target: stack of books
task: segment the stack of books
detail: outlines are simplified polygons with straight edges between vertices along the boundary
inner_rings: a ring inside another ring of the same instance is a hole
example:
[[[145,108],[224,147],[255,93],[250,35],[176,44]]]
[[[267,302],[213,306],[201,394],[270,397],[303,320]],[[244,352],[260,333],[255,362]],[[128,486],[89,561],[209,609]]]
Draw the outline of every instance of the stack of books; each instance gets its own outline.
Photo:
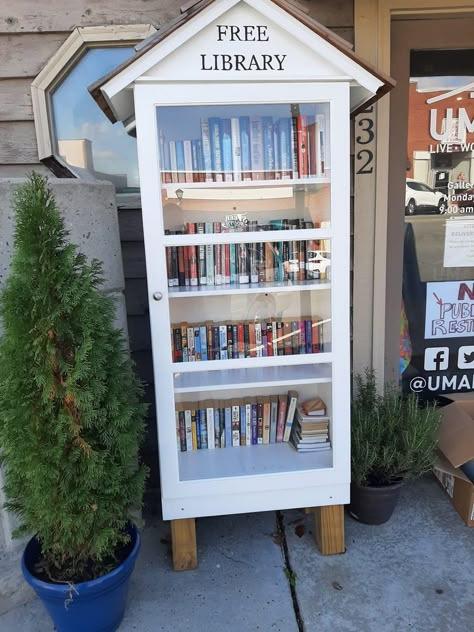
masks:
[[[305,316],[275,320],[230,321],[225,323],[211,322],[192,324],[185,322],[172,324],[171,329],[172,354],[173,362],[190,362],[214,360],[224,360],[258,357],[295,355],[324,352],[323,333],[323,320],[317,316],[311,317]]]
[[[306,178],[325,175],[326,165],[326,122],[324,114],[274,118],[270,116],[244,116],[228,118],[212,117],[201,119],[199,138],[168,140],[162,129],[159,135],[163,183],[228,182]]]
[[[314,398],[297,407],[294,422],[292,426],[290,441],[298,452],[313,452],[331,449],[331,445],[329,435],[329,418],[327,414],[326,406],[321,398]]]
[[[176,429],[178,450],[182,452],[196,450],[281,443],[289,441],[294,420],[298,395],[296,391],[291,390],[285,395],[265,395],[252,398],[238,398],[227,400],[205,400],[198,402],[181,402],[176,405]]]

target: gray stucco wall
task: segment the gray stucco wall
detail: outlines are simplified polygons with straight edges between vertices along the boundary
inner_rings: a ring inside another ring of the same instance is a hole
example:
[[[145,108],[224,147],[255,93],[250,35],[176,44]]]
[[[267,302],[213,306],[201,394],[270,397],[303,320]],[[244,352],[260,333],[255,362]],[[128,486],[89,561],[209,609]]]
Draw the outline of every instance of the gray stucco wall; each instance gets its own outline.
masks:
[[[97,258],[103,262],[104,276],[103,291],[112,296],[116,301],[117,309],[116,324],[127,332],[127,321],[124,294],[124,279],[115,193],[114,185],[104,182],[85,182],[51,178],[50,184],[70,235],[70,240],[77,245],[80,251],[90,259]],[[14,219],[11,202],[13,192],[26,179],[0,179],[0,289],[5,285],[8,274],[13,243]],[[11,537],[11,532],[14,527],[14,519],[0,507],[0,551],[13,549],[15,545]],[[0,469],[0,488],[2,483],[2,473]],[[0,492],[0,506],[2,496]]]

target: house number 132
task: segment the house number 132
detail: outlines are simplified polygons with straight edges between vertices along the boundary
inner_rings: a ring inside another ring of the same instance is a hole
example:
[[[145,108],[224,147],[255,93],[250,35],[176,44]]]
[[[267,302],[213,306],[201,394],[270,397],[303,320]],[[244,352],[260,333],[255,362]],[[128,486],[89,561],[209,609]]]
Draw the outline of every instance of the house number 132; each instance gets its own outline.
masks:
[[[356,142],[360,145],[368,145],[375,139],[374,126],[374,120],[369,116],[365,116],[359,119],[357,124],[360,129],[360,133],[356,138]],[[359,150],[356,155],[356,160],[362,163],[356,171],[356,175],[373,174],[373,164],[374,154],[372,150],[363,148]],[[364,111],[364,114],[369,115],[373,113],[373,106],[371,106]]]

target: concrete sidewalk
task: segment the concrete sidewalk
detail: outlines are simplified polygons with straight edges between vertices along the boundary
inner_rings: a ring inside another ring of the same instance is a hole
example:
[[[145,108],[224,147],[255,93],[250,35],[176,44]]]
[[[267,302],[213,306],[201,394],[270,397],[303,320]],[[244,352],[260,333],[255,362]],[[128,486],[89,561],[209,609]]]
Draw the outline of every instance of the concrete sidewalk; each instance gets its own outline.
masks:
[[[346,516],[346,554],[328,557],[321,556],[314,545],[312,516],[300,511],[281,512],[288,549],[288,566],[281,546],[277,515],[273,512],[202,519],[197,520],[198,570],[176,574],[171,569],[169,524],[153,520],[144,531],[142,551],[132,580],[127,613],[119,632],[189,632],[204,629],[208,632],[403,632],[447,632],[471,629],[474,618],[474,593],[472,578],[474,563],[474,530],[465,526],[434,479],[429,477],[405,487],[397,510],[389,523],[378,527],[363,526]],[[40,603],[35,600],[0,616],[0,632],[51,632],[53,628]]]

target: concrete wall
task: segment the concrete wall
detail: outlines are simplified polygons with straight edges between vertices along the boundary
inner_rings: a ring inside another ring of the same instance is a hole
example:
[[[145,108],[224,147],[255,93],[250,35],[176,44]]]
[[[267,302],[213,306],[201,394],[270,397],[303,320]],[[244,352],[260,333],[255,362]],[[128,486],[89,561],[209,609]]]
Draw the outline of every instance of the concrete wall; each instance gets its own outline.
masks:
[[[103,290],[116,300],[117,310],[116,324],[127,332],[125,300],[123,293],[125,283],[123,271],[115,192],[113,185],[105,182],[85,182],[66,180],[51,179],[50,184],[65,220],[66,227],[70,234],[70,238],[89,259],[96,258],[104,262],[104,279]],[[0,289],[4,286],[8,273],[13,242],[14,216],[11,206],[11,199],[14,191],[25,179],[0,179]],[[15,521],[0,507],[0,554],[2,549],[13,549],[15,545],[11,538],[11,532]],[[2,474],[0,470],[0,487],[2,480]],[[2,496],[0,491],[0,506]]]

